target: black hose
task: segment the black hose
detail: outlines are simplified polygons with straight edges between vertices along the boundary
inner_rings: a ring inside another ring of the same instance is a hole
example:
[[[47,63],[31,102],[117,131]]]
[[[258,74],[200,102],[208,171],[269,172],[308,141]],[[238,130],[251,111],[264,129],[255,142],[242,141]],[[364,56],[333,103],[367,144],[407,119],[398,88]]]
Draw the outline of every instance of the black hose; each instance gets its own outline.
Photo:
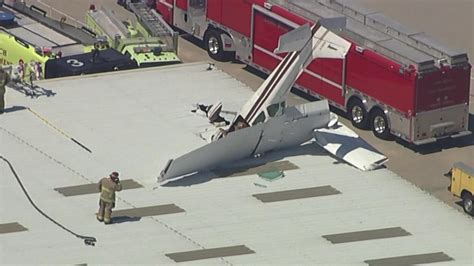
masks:
[[[80,146],[84,149],[91,153],[92,153],[92,151],[84,145],[78,141],[73,138],[70,138],[71,140]]]
[[[46,119],[30,108],[27,108],[29,111],[37,117],[44,122],[50,127],[54,129],[60,133],[67,138],[68,138],[75,143],[84,149],[91,153],[92,153],[92,151],[84,145],[78,141],[68,135],[60,129],[54,125]]]
[[[10,162],[5,158],[1,155],[0,154],[0,158],[5,161],[8,165],[11,171],[15,177],[25,195],[31,204],[39,213],[52,222],[64,230],[68,232],[76,237],[84,240],[85,245],[88,245],[95,246],[96,241],[97,241],[95,237],[86,236],[80,235],[72,231],[56,221],[52,218],[43,212],[33,201],[29,195],[26,189],[22,183],[14,168]]]

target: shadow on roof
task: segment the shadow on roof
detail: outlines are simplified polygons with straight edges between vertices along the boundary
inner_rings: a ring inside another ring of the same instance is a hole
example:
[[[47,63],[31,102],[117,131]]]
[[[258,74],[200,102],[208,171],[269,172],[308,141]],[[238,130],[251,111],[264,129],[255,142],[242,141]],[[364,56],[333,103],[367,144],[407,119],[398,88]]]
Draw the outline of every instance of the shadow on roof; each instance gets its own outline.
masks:
[[[14,106],[6,108],[4,110],[5,113],[9,113],[17,111],[26,110],[27,108],[28,107],[20,106]]]
[[[142,217],[138,217],[122,216],[116,216],[118,217],[113,217],[112,220],[113,224],[124,223],[129,222],[133,222],[140,221]]]
[[[32,86],[25,83],[13,83],[13,82],[9,84],[9,88],[10,88],[28,97],[35,98],[37,98],[43,96],[49,97],[57,95],[55,94],[57,93],[51,90],[47,89],[46,89],[37,85]]]
[[[244,176],[239,173],[246,172],[253,168],[261,167],[283,159],[289,159],[289,157],[304,155],[319,156],[331,156],[327,152],[314,142],[311,142],[297,147],[293,147],[272,152],[257,158],[249,158],[233,163],[227,164],[225,168],[219,169],[213,172],[198,172],[175,180],[171,180],[162,186],[169,187],[190,186],[204,183],[210,181],[215,178],[226,178],[240,176]],[[287,169],[274,169],[277,170],[289,170]],[[294,166],[290,170],[295,168]]]

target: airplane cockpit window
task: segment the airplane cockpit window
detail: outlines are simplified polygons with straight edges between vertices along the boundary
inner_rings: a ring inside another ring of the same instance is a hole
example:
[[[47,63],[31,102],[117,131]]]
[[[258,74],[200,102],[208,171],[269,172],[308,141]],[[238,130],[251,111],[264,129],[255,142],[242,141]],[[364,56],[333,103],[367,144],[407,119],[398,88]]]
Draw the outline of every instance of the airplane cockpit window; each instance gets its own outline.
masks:
[[[268,115],[271,117],[276,117],[274,116],[281,115],[283,112],[283,110],[285,106],[285,102],[280,102],[282,103],[276,103],[269,106],[267,108]]]
[[[262,111],[257,117],[254,121],[252,125],[256,125],[257,124],[262,123],[266,120],[266,116],[264,112]]]

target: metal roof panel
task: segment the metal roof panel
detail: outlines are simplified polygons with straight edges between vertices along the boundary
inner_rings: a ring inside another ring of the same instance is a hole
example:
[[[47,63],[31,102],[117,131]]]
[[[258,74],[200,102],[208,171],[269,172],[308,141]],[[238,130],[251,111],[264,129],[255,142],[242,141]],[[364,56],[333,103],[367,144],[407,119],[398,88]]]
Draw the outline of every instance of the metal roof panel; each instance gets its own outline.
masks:
[[[208,63],[196,63],[40,81],[36,85],[58,93],[53,97],[28,98],[14,90],[8,90],[6,98],[8,112],[0,116],[0,132],[2,155],[10,160],[36,204],[52,217],[75,232],[95,236],[98,240],[96,248],[85,246],[81,241],[40,216],[27,201],[6,163],[0,163],[2,193],[0,224],[18,222],[29,231],[2,235],[2,263],[22,264],[26,263],[43,264],[61,263],[116,264],[174,264],[166,254],[195,250],[244,245],[256,253],[197,261],[206,264],[360,264],[369,260],[442,252],[454,260],[445,265],[473,264],[472,237],[473,220],[434,198],[387,169],[363,172],[337,160],[314,143],[270,153],[250,160],[257,165],[275,161],[289,161],[299,168],[285,171],[285,177],[272,182],[266,181],[253,172],[230,178],[217,178],[213,173],[203,173],[162,186],[157,186],[156,177],[168,160],[205,144],[198,134],[208,127],[207,120],[191,112],[196,102],[211,103],[221,99],[225,110],[238,110],[253,92],[245,85],[217,69],[207,72]],[[119,171],[122,179],[132,178],[145,187],[117,192],[117,210],[174,204],[186,212],[127,220],[106,226],[96,221],[98,194],[64,197],[53,188],[96,182],[112,171]],[[327,235],[401,226],[410,236],[354,242],[334,245],[322,237]],[[329,185],[342,193],[326,197],[314,197],[266,203],[254,198],[253,194],[302,189]],[[42,115],[49,123],[90,148],[92,153],[87,152],[26,109],[13,111],[12,105],[27,107]]]

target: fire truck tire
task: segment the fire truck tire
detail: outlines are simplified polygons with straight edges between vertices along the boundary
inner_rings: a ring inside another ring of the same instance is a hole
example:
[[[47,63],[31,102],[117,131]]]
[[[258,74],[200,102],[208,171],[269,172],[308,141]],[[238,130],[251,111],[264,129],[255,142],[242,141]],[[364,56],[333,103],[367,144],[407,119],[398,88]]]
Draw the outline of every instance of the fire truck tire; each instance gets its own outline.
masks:
[[[382,139],[388,140],[390,139],[392,135],[391,135],[387,117],[386,116],[384,112],[381,109],[377,108],[371,112],[371,128],[375,136]]]
[[[462,198],[463,208],[465,212],[469,214],[474,216],[474,200],[471,194],[467,192],[465,192],[464,194],[463,192]]]
[[[225,58],[225,53],[223,49],[223,45],[222,40],[221,40],[219,31],[215,30],[208,30],[205,36],[204,41],[204,45],[207,52],[210,57],[218,61],[223,61]]]
[[[366,109],[361,100],[357,99],[352,99],[349,103],[348,105],[347,112],[349,119],[350,119],[353,126],[362,129],[367,129],[368,121],[368,114]]]

